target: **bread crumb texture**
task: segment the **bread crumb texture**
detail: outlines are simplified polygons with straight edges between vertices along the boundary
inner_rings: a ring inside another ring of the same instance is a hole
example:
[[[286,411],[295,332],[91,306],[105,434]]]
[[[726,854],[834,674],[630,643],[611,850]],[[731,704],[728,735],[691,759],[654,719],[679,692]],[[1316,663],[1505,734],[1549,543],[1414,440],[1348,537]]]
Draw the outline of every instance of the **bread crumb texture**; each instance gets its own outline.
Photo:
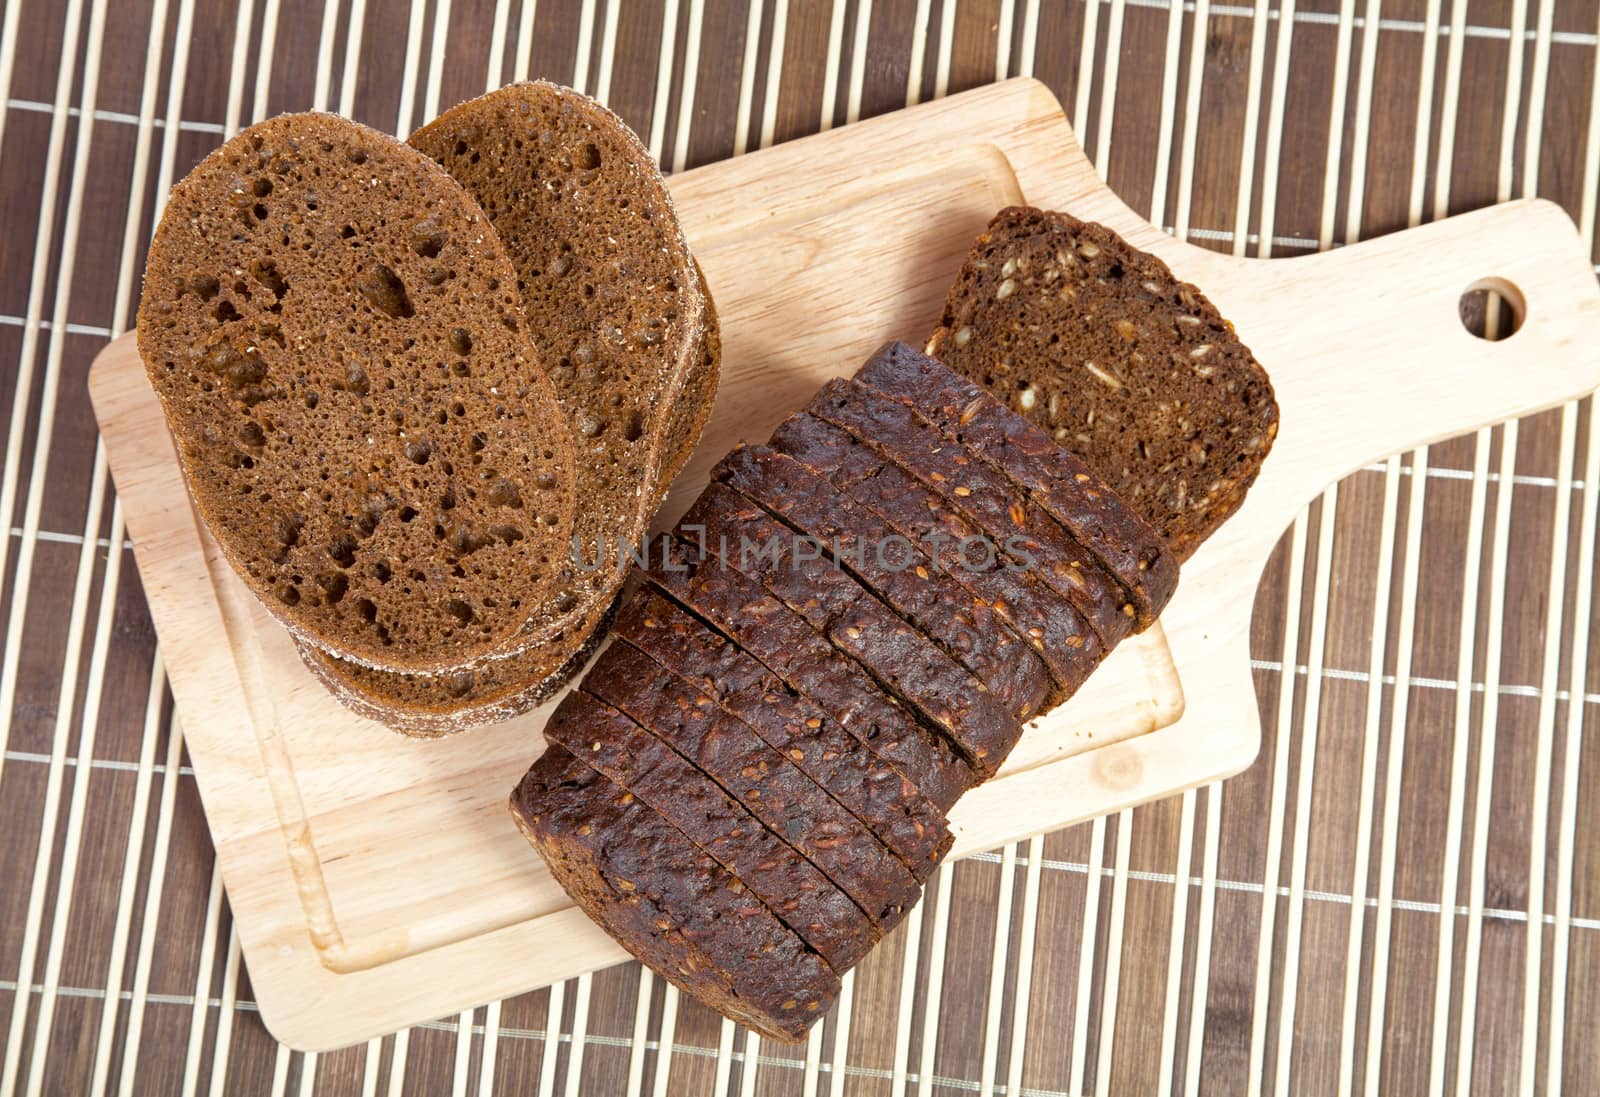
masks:
[[[574,651],[586,649],[621,585],[629,556],[617,546],[640,543],[671,481],[697,443],[719,387],[720,344],[714,307],[683,237],[663,181],[648,152],[619,117],[572,90],[541,82],[510,86],[459,105],[411,136],[410,143],[434,159],[480,203],[515,267],[530,334],[570,423],[580,499],[572,534],[585,567],[567,567],[519,636],[488,657],[435,672],[404,675],[361,666],[328,653],[301,652],[347,704],[409,734],[434,734],[516,714],[549,697],[572,670]]]
[[[453,108],[408,139],[471,192],[504,242],[515,270],[534,341],[570,421],[582,501],[573,533],[586,561],[596,559],[596,545],[638,540],[666,488],[662,475],[686,440],[670,423],[675,403],[699,357],[707,314],[705,295],[663,181],[650,154],[621,119],[585,96],[546,82],[512,85]],[[614,592],[625,570],[612,551],[613,567],[572,574],[567,599],[551,608],[554,613]]]
[[[1177,279],[1160,259],[1132,247],[1109,228],[1056,213],[1012,206],[996,215],[960,272],[929,345],[930,352],[1003,400],[1096,470],[1162,534],[1179,558],[1187,558],[1243,501],[1277,435],[1278,410],[1269,377],[1228,323],[1198,289]]]
[[[198,510],[235,568],[266,605],[301,638],[369,665],[410,670],[447,666],[492,650],[519,631],[564,562],[574,507],[573,454],[562,409],[528,338],[512,264],[472,198],[426,157],[392,138],[330,114],[284,115],[251,127],[210,155],[175,190],[151,246],[138,325],[140,351],[166,411]]]

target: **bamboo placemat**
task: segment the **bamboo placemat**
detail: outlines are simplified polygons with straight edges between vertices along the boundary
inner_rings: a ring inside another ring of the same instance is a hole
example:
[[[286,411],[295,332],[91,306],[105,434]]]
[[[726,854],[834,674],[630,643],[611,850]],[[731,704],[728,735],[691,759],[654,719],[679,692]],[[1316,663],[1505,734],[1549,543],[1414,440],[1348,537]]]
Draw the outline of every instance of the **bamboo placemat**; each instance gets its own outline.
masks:
[[[228,133],[265,114],[320,105],[401,134],[450,103],[516,77],[545,75],[595,92],[633,123],[668,169],[680,169],[1022,72],[1050,82],[1110,185],[1155,222],[1195,241],[1243,255],[1298,255],[1513,196],[1539,194],[1564,204],[1592,240],[1600,177],[1598,3],[1336,0],[1241,4],[1159,0],[521,0],[10,0],[0,18],[0,216],[0,404],[9,407],[0,488],[3,648],[0,657],[0,1026],[6,1034],[0,1092],[671,1094],[1593,1092],[1600,1080],[1600,797],[1593,597],[1600,426],[1586,402],[1371,467],[1336,486],[1294,523],[1263,579],[1252,639],[1265,736],[1258,764],[1228,783],[971,859],[941,871],[921,911],[852,976],[840,1007],[806,1047],[761,1046],[630,964],[322,1057],[286,1052],[259,1025],[83,386],[89,359],[132,321],[145,245],[169,185]],[[1500,310],[1478,308],[1471,322],[1503,335]]]

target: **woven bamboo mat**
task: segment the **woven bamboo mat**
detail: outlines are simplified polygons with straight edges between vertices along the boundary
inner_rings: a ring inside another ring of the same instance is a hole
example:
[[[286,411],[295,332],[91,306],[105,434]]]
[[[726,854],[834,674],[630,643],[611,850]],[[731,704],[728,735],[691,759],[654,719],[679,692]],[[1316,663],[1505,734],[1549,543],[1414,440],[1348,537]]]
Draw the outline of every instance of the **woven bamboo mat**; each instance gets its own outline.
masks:
[[[1052,84],[1109,184],[1154,221],[1197,242],[1245,255],[1297,255],[1518,195],[1539,194],[1564,204],[1592,240],[1600,178],[1597,0],[1259,0],[1255,4],[1167,0],[242,0],[8,0],[0,18],[0,407],[8,408],[0,489],[0,747],[0,1093],[149,1093],[903,1094],[1595,1092],[1600,1086],[1600,678],[1591,649],[1600,427],[1587,402],[1395,459],[1341,482],[1294,523],[1263,579],[1252,642],[1265,734],[1258,764],[1229,782],[944,868],[921,911],[850,978],[842,1004],[804,1048],[762,1046],[630,964],[329,1055],[287,1053],[259,1025],[83,384],[92,354],[132,321],[145,245],[169,185],[228,133],[271,112],[324,106],[401,134],[445,105],[516,77],[546,75],[596,93],[635,125],[668,169],[680,169],[1022,72]],[[1505,334],[1493,303],[1469,317],[1481,332]]]

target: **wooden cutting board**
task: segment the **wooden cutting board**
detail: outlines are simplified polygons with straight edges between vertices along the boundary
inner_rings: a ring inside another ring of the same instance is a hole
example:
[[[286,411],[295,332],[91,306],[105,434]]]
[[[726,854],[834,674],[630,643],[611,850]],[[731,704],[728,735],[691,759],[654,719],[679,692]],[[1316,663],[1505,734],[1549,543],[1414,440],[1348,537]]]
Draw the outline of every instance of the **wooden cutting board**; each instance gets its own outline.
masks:
[[[1255,587],[1270,550],[1298,509],[1328,483],[1378,457],[1587,394],[1600,384],[1600,293],[1580,238],[1562,210],[1546,202],[1515,202],[1333,252],[1270,262],[1233,259],[1178,243],[1140,220],[1096,177],[1048,88],[1014,80],[680,175],[670,186],[722,314],[725,358],[722,392],[698,453],[674,488],[660,525],[675,519],[700,490],[709,467],[739,439],[758,440],[832,376],[850,373],[887,337],[921,341],[967,248],[997,207],[1024,201],[1105,222],[1206,290],[1272,374],[1283,410],[1279,441],[1242,511],[1191,560],[1160,626],[1121,647],[1074,700],[1029,730],[1000,777],[965,797],[953,815],[959,856],[1225,777],[1252,762],[1260,737],[1246,638]],[[194,518],[160,413],[129,335],[105,348],[89,384],[186,735],[255,995],[271,1032],[297,1049],[332,1048],[621,961],[627,956],[573,907],[514,829],[504,805],[511,786],[542,748],[543,712],[435,742],[409,742],[346,712],[304,671],[288,639],[237,581]],[[1494,344],[1472,337],[1458,321],[1458,298],[1480,284],[1504,292],[1523,322],[1514,336]]]

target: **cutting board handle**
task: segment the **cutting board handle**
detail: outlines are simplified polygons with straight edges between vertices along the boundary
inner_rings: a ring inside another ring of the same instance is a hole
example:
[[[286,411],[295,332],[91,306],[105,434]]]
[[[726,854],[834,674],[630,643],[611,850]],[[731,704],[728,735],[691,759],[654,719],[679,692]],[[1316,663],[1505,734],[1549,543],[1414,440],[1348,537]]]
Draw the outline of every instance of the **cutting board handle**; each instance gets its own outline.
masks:
[[[1279,441],[1257,489],[1285,521],[1327,484],[1373,460],[1586,396],[1600,386],[1600,288],[1579,234],[1563,210],[1545,201],[1518,201],[1451,218],[1402,234],[1310,256],[1285,260],[1240,260],[1207,254],[1193,273],[1249,342],[1274,327],[1271,344],[1307,347],[1305,358],[1265,360],[1277,391],[1282,415]],[[1504,295],[1519,321],[1513,334],[1493,342],[1470,333],[1460,319],[1461,297],[1472,289],[1493,289]],[[1252,292],[1232,300],[1233,271],[1247,273]],[[1334,358],[1314,352],[1330,345],[1344,349]]]

